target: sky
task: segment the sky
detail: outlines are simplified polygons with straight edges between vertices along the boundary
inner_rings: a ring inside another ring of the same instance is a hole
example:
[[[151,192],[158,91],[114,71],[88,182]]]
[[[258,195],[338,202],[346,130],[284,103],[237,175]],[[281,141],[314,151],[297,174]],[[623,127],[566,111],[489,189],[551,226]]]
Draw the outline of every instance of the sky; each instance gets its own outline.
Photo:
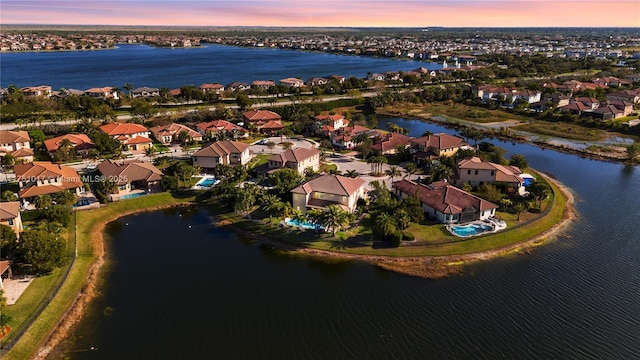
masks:
[[[0,25],[23,24],[128,25],[197,26],[260,26],[283,27],[426,27],[433,26],[456,27],[640,27],[640,0],[419,0],[193,0],[0,0]]]

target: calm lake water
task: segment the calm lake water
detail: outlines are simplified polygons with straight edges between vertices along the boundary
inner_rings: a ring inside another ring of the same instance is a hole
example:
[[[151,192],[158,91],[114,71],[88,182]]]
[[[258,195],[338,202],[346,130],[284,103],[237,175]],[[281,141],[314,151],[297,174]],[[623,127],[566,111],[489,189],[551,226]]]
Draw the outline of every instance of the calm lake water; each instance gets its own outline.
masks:
[[[115,86],[122,88],[125,83],[131,83],[135,87],[145,86],[174,88],[182,86],[216,82],[224,85],[237,81],[250,83],[255,80],[278,80],[289,77],[298,77],[304,80],[331,75],[354,76],[362,79],[370,72],[405,71],[423,67],[431,69],[442,68],[440,63],[340,55],[318,52],[304,52],[267,48],[241,48],[221,45],[207,44],[206,46],[193,48],[157,48],[144,45],[120,45],[115,49],[89,51],[0,53],[0,87],[6,87],[13,84],[19,87],[42,85],[50,85],[55,91],[61,88],[85,90],[92,87]]]
[[[330,263],[289,257],[263,249],[213,225],[213,218],[204,210],[169,210],[129,216],[109,224],[107,232],[112,262],[106,274],[101,296],[91,305],[86,317],[52,359],[64,354],[72,359],[144,358],[153,359],[637,359],[640,353],[640,186],[640,169],[576,157],[527,145],[496,142],[510,152],[525,155],[532,167],[550,174],[575,190],[580,217],[563,236],[534,250],[530,255],[513,255],[466,267],[462,275],[436,280],[424,280],[384,271],[371,266],[352,262]],[[411,129],[411,135],[418,136],[424,131],[455,133],[447,128],[413,120],[381,119],[381,124],[391,121]]]

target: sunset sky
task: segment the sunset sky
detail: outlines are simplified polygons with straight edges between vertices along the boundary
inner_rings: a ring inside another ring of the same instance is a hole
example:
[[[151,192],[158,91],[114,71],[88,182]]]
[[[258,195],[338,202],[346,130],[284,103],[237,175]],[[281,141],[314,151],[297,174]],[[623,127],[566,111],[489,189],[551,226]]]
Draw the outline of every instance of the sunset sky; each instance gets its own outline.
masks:
[[[0,0],[0,24],[72,24],[95,25],[161,25],[218,26],[355,27],[418,27],[435,26],[458,27],[640,27],[640,0],[563,0],[363,0],[326,0],[322,1],[294,0],[190,0],[184,1],[170,0],[92,0],[88,1],[70,0]]]

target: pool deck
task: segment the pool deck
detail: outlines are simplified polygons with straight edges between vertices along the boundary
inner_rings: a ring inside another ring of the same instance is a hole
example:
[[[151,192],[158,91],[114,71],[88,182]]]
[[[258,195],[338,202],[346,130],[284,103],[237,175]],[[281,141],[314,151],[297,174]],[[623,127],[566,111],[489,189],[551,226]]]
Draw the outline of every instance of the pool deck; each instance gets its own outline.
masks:
[[[506,229],[506,223],[504,220],[496,219],[489,219],[487,220],[476,220],[471,222],[465,223],[459,224],[461,223],[450,224],[446,225],[446,229],[455,236],[464,238],[469,237],[476,236],[488,233],[494,233]],[[491,230],[484,231],[480,233],[476,233],[467,235],[462,235],[458,234],[453,230],[452,226],[458,226],[462,227],[474,225],[478,225],[487,226],[491,226]]]

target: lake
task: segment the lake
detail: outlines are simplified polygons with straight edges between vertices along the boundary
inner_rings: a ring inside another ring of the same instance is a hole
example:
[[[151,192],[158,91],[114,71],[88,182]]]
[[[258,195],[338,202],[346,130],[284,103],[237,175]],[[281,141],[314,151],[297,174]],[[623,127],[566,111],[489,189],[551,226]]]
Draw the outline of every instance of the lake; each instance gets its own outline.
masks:
[[[214,226],[214,219],[204,210],[173,209],[123,217],[106,228],[110,258],[100,296],[90,306],[86,316],[51,358],[92,359],[136,358],[145,359],[545,359],[637,359],[640,352],[640,188],[640,170],[612,163],[591,160],[523,144],[490,140],[508,150],[507,157],[517,153],[525,155],[530,165],[569,185],[575,193],[579,218],[562,236],[535,249],[531,254],[506,256],[466,267],[462,274],[438,280],[427,280],[401,275],[356,262],[328,262],[290,257],[265,249]],[[380,124],[391,122],[410,129],[410,135],[418,136],[424,131],[456,133],[444,127],[413,120],[382,118]]]
[[[237,47],[209,44],[203,47],[185,48],[156,48],[151,46],[122,44],[113,49],[86,51],[38,52],[0,52],[0,86],[4,88],[12,84],[21,87],[41,85],[50,85],[54,91],[61,88],[85,90],[93,87],[116,86],[122,88],[125,83],[131,83],[135,87],[145,86],[175,88],[188,85],[198,86],[204,83],[220,83],[224,85],[237,81],[250,83],[255,80],[278,80],[289,77],[298,77],[306,81],[310,78],[337,75],[349,77],[365,78],[368,72],[379,73],[390,71],[407,71],[422,67],[439,70],[443,65],[431,62],[340,55],[320,52],[304,52],[272,48]]]

